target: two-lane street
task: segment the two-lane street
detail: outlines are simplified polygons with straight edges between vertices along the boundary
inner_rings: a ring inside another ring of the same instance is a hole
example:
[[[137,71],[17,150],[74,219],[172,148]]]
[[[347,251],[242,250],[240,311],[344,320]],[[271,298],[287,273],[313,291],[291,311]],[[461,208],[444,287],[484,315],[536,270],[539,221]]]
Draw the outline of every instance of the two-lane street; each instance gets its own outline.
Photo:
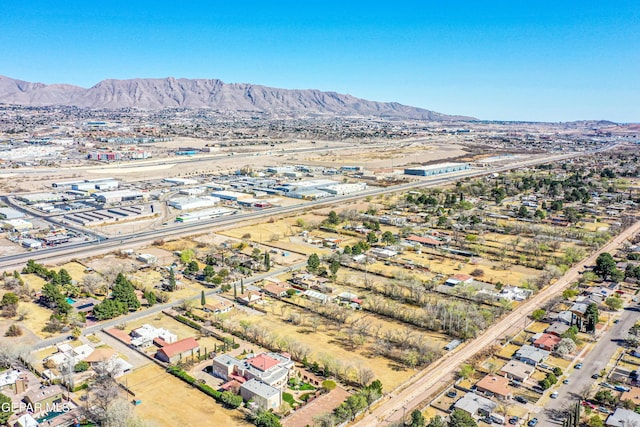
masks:
[[[563,420],[557,418],[561,411],[569,407],[579,400],[582,392],[585,388],[606,380],[602,378],[597,380],[590,377],[607,367],[608,362],[619,347],[622,340],[627,337],[627,331],[640,319],[640,313],[634,310],[625,309],[622,313],[618,324],[611,323],[608,329],[598,337],[595,344],[584,358],[575,362],[583,365],[581,369],[575,369],[571,366],[565,373],[564,378],[569,378],[569,384],[560,383],[560,387],[555,387],[544,393],[549,394],[556,390],[559,394],[558,399],[549,399],[544,406],[544,410],[540,408],[536,416],[544,426],[556,424],[561,425]],[[631,302],[632,306],[638,305]]]

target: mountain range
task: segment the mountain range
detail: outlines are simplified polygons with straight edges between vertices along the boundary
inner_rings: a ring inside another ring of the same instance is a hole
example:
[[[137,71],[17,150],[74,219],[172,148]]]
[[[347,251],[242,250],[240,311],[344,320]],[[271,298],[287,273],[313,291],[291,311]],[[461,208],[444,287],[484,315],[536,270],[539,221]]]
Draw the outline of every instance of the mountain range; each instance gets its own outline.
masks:
[[[311,89],[303,90],[282,89],[244,83],[225,83],[216,79],[151,78],[122,80],[106,79],[87,89],[72,85],[34,83],[0,76],[0,103],[31,106],[52,106],[59,105],[98,109],[112,109],[131,108],[145,110],[158,110],[168,108],[206,108],[219,111],[231,112],[235,111],[256,112],[294,116],[319,115],[369,116],[393,119],[414,119],[438,121],[475,120],[471,117],[446,115],[425,109],[408,106],[393,102],[380,102],[365,100],[349,95]]]

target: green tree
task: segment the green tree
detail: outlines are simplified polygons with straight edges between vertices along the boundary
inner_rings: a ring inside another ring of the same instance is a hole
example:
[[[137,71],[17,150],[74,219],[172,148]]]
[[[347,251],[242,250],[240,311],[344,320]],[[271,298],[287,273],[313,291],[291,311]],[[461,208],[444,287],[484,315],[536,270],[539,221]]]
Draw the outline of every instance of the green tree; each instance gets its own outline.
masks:
[[[595,332],[596,326],[599,321],[599,311],[597,305],[594,303],[589,304],[585,313],[586,323],[586,331],[591,333]]]
[[[210,278],[214,276],[215,276],[215,269],[210,265],[204,266],[203,273],[205,277],[206,278]]]
[[[589,419],[588,424],[588,426],[591,427],[604,427],[604,422],[598,415],[594,415]]]
[[[598,256],[596,260],[596,264],[593,269],[593,272],[597,274],[605,280],[612,275],[616,269],[616,263],[611,254],[607,252],[603,252]]]
[[[533,320],[538,321],[542,320],[545,316],[546,315],[546,311],[543,309],[537,309],[533,311],[531,316]]]
[[[264,263],[265,269],[266,271],[270,271],[271,267],[270,254],[267,252],[265,252],[264,255]]]
[[[207,305],[206,304],[206,298],[204,290],[202,290],[201,293],[201,306]]]
[[[85,361],[79,361],[74,367],[74,372],[83,372],[87,371],[90,367],[89,363]]]
[[[473,418],[467,412],[457,409],[456,408],[451,415],[448,423],[448,427],[477,427],[477,424]]]
[[[189,274],[193,274],[198,272],[199,270],[199,266],[197,261],[190,261],[187,265],[186,270],[185,268],[185,273]]]
[[[337,259],[333,259],[330,264],[329,269],[333,277],[334,276],[335,277],[340,267],[340,263]]]
[[[460,366],[460,370],[458,374],[459,378],[467,379],[471,377],[475,372],[475,370],[472,365],[468,364],[463,364]]]
[[[447,423],[443,420],[441,416],[437,415],[430,419],[429,424],[427,424],[427,427],[447,427]]]
[[[7,396],[1,393],[0,394],[0,425],[5,425],[13,414],[12,407],[12,399]]]
[[[624,303],[622,299],[616,294],[615,296],[609,297],[604,300],[605,304],[609,309],[617,311],[623,308]]]
[[[180,259],[182,263],[186,265],[191,262],[193,258],[195,255],[194,251],[191,249],[186,249],[181,251],[180,255]]]
[[[254,420],[254,424],[258,427],[282,427],[279,418],[274,414],[264,410],[260,410]]]
[[[108,299],[94,306],[93,311],[94,316],[99,320],[105,320],[113,318],[118,316],[127,312],[127,305],[122,302],[113,300],[112,299]]]
[[[375,232],[374,231],[370,231],[367,235],[366,239],[369,244],[377,243],[378,242],[378,238]]]
[[[314,253],[309,256],[307,263],[307,269],[311,272],[316,272],[318,268],[320,265],[320,261],[319,256],[315,253]]]
[[[221,402],[228,408],[235,409],[241,406],[243,402],[242,396],[234,394],[234,393],[229,391],[225,391],[221,393],[220,398]]]
[[[169,276],[168,280],[169,284],[169,290],[171,291],[175,291],[177,286],[176,282],[175,273],[173,268],[170,268],[169,272]]]
[[[334,210],[330,211],[328,217],[327,222],[332,225],[336,225],[340,223],[341,222],[340,218]]]
[[[66,269],[62,268],[61,268],[58,273],[59,279],[61,285],[68,285],[72,283],[72,278]]]
[[[135,292],[135,289],[132,283],[120,272],[116,278],[115,283],[112,290],[112,296],[113,300],[123,303],[127,308],[127,309],[132,311],[136,310],[140,307],[140,303]]]
[[[421,411],[416,409],[411,414],[411,422],[410,426],[413,427],[425,427],[426,423],[425,417],[423,415]]]
[[[382,242],[392,244],[396,243],[397,239],[396,238],[392,232],[387,230],[382,234],[381,239]]]

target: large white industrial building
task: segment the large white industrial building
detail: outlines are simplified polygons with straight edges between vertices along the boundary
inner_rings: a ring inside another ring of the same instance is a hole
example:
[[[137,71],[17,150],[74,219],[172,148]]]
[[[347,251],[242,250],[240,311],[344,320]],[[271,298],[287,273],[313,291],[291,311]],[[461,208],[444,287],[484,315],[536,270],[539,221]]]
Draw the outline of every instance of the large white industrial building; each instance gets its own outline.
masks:
[[[200,209],[214,206],[220,202],[220,198],[216,197],[211,197],[206,196],[202,197],[181,197],[175,198],[166,203],[170,206],[180,210],[187,210]]]
[[[146,194],[140,191],[132,190],[116,190],[118,191],[113,191],[96,193],[93,195],[99,203],[114,203],[128,201],[132,201],[137,200],[144,199]]]

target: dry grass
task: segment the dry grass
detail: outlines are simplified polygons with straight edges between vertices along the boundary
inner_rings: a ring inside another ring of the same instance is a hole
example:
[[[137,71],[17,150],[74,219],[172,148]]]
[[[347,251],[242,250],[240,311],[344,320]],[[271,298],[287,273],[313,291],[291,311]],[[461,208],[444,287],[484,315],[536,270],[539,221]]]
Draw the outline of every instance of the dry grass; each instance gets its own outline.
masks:
[[[510,359],[516,351],[520,349],[520,346],[513,344],[508,344],[502,348],[499,354],[500,357],[508,358]]]
[[[28,308],[28,317],[19,323],[41,338],[48,338],[54,335],[50,333],[43,332],[43,330],[53,312],[33,302],[20,302],[20,306]]]
[[[334,329],[327,330],[324,326],[320,326],[317,332],[313,332],[310,327],[296,326],[283,320],[278,304],[273,306],[278,308],[271,310],[268,316],[252,316],[237,310],[233,312],[232,318],[239,321],[245,320],[265,326],[276,335],[292,337],[310,348],[311,352],[308,358],[310,361],[319,360],[325,356],[356,366],[369,367],[382,382],[387,390],[392,390],[410,377],[416,370],[401,367],[388,359],[371,355],[367,349],[367,345],[357,349],[351,349],[342,345],[340,341],[340,333]],[[385,328],[397,328],[402,327],[399,323],[392,325],[387,323]],[[370,316],[372,322],[384,322],[384,319],[376,319]],[[291,313],[292,308],[288,308],[284,315]],[[353,315],[362,315],[359,311]],[[443,343],[446,341],[441,338]]]
[[[73,280],[80,282],[87,274],[84,272],[86,268],[85,266],[77,262],[70,262],[60,266],[60,268],[64,268],[69,273]]]
[[[539,333],[543,332],[549,327],[549,323],[539,322],[534,322],[530,324],[529,324],[526,329],[528,332],[535,333]]]
[[[135,393],[135,399],[143,401],[135,409],[136,414],[153,425],[170,427],[179,426],[193,426],[206,424],[220,426],[238,426],[249,425],[243,418],[240,411],[233,411],[225,409],[213,399],[179,379],[167,373],[161,368],[155,364],[149,364],[121,378],[121,381],[128,385]]]
[[[38,292],[41,291],[42,287],[47,283],[44,279],[34,274],[22,274],[21,276],[23,280],[30,290],[34,290]]]

